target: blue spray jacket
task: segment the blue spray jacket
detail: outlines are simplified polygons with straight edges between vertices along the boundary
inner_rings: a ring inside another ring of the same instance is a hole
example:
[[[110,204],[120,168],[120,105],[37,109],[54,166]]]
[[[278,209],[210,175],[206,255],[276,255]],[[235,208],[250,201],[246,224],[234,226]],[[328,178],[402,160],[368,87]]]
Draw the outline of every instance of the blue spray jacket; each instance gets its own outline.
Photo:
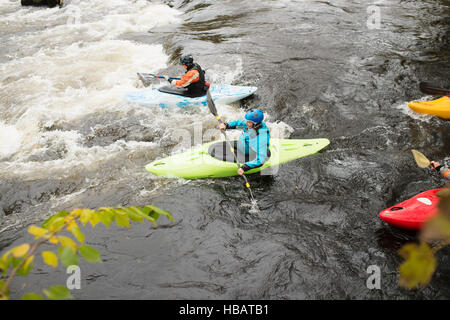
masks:
[[[237,120],[226,123],[227,129],[242,129],[243,131],[239,139],[238,144],[239,151],[246,155],[250,155],[252,153],[256,154],[255,158],[247,162],[245,162],[242,168],[245,171],[262,166],[269,156],[270,137],[270,133],[268,128],[264,122],[261,122],[258,126],[257,130],[253,129],[248,129],[246,125],[246,120]]]

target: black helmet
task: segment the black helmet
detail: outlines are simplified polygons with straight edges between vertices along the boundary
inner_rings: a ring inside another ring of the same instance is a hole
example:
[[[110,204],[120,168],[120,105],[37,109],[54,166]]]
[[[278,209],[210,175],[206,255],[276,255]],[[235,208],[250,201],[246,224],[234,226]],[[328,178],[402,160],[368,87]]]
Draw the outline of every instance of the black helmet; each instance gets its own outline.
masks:
[[[191,54],[186,54],[188,55],[181,56],[180,59],[180,63],[183,65],[188,65],[192,64],[194,60]]]

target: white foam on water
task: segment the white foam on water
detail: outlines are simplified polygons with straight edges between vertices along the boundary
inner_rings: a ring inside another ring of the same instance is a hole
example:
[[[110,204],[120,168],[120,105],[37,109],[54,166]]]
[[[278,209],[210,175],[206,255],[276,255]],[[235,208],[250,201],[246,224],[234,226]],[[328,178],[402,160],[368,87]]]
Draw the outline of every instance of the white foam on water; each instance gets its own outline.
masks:
[[[434,116],[413,111],[408,105],[408,102],[403,102],[396,105],[394,105],[394,108],[399,110],[403,113],[407,115],[416,120],[419,120],[425,122],[429,122]],[[419,99],[415,101],[426,101],[430,100],[430,96],[426,96]]]
[[[0,65],[0,118],[6,123],[0,122],[0,159],[14,154],[14,158],[1,166],[15,168],[9,173],[50,170],[49,174],[59,168],[63,170],[81,163],[97,162],[132,146],[132,142],[118,142],[110,146],[87,148],[81,146],[82,137],[75,131],[42,132],[42,127],[50,127],[54,124],[69,122],[94,113],[109,111],[127,112],[131,108],[122,104],[124,93],[136,88],[137,79],[136,72],[142,70],[153,72],[167,66],[167,57],[161,45],[149,45],[116,39],[122,35],[131,32],[145,32],[155,27],[179,22],[180,12],[161,3],[152,3],[142,0],[131,3],[127,0],[100,0],[80,1],[74,0],[66,3],[63,8],[43,8],[21,7],[19,2],[1,2],[0,7],[1,20],[0,26],[4,26],[7,43],[18,48],[15,58]],[[27,161],[30,157],[42,155],[49,146],[60,145],[65,153],[63,159],[39,162]]]
[[[270,122],[266,123],[270,131],[270,134],[271,138],[286,139],[290,137],[290,135],[295,131],[292,127],[285,123],[281,121],[276,121],[278,122]]]
[[[18,130],[12,125],[7,125],[0,121],[0,160],[17,152],[20,147],[23,137],[22,133]]]
[[[16,11],[17,9],[18,3],[19,5],[18,1],[1,1],[0,4],[0,12],[4,15],[8,14],[11,11]]]
[[[243,74],[243,62],[241,56],[235,55],[237,56],[232,56],[231,60],[227,61],[226,65],[215,64],[212,66],[206,68],[207,70],[206,74],[207,80],[212,83],[230,84],[231,85],[233,81]]]
[[[0,98],[0,105],[8,106],[4,110],[0,109],[0,117],[2,112],[13,115],[9,122],[16,122],[7,130],[16,132],[23,139],[19,149],[24,153],[42,137],[41,126],[49,127],[53,123],[72,121],[89,114],[120,109],[117,104],[122,101],[125,92],[135,88],[136,80],[136,70],[143,68],[147,70],[156,70],[166,66],[167,57],[163,52],[162,45],[140,45],[128,41],[114,40],[108,40],[80,47],[76,44],[60,49],[43,49],[33,56],[14,60],[0,66],[1,73],[8,74],[13,74],[15,70],[32,75],[24,78],[20,77],[6,83],[0,83],[0,90],[4,93]],[[39,68],[34,67],[39,60]],[[61,139],[65,139],[65,135],[60,135]]]
[[[241,203],[240,206],[242,207],[249,208],[249,213],[254,215],[258,215],[261,213],[256,199],[254,199],[249,202],[251,203]]]
[[[100,146],[86,147],[79,144],[81,136],[78,132],[70,131],[61,132],[55,131],[50,133],[45,137],[41,136],[41,140],[34,145],[34,148],[30,148],[28,153],[23,154],[24,157],[42,154],[48,149],[50,145],[60,144],[64,150],[65,154],[64,158],[54,160],[42,161],[23,161],[17,160],[13,162],[0,162],[0,177],[4,178],[9,176],[22,177],[29,179],[41,179],[46,177],[53,176],[63,179],[76,175],[77,172],[89,170],[90,171],[100,169],[101,164],[117,158],[120,154],[122,159],[126,159],[131,152],[144,151],[155,148],[156,144],[152,142],[145,142],[127,141],[119,140],[107,146]]]
[[[15,36],[10,39],[27,43],[32,46],[52,46],[69,43],[75,39],[81,39],[85,41],[96,41],[108,39],[114,39],[124,34],[132,32],[146,32],[152,28],[180,22],[179,16],[181,12],[161,3],[151,3],[145,0],[131,2],[127,0],[111,0],[107,1],[99,0],[74,1],[65,4],[62,9],[56,8],[52,9],[25,7],[13,12],[3,14],[2,20],[8,27],[9,31],[23,31],[27,32],[19,37]],[[0,6],[0,14],[4,11],[8,12],[11,8],[5,7],[2,11]],[[42,28],[44,24],[48,28]]]

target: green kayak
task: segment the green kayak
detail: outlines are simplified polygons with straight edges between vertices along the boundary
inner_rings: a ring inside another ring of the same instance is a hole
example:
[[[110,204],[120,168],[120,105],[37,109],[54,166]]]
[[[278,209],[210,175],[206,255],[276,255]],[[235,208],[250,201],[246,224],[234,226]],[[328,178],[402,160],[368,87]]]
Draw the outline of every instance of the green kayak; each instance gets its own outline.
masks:
[[[213,144],[223,143],[223,141],[214,141],[195,148],[188,151],[155,161],[146,165],[145,169],[156,175],[170,177],[179,177],[187,179],[210,178],[217,178],[233,176],[237,175],[237,164],[234,162],[220,160],[211,156],[208,152]],[[263,169],[281,164],[313,154],[326,147],[330,142],[328,139],[320,138],[318,139],[270,139],[270,158],[266,161],[262,167],[257,168],[247,171],[246,174],[258,172]]]

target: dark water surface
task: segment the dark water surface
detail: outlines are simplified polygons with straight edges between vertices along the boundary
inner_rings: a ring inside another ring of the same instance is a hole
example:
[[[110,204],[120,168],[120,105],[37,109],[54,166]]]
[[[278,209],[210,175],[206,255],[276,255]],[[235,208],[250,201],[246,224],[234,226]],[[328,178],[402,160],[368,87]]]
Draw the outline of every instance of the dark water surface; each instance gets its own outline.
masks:
[[[396,251],[404,244],[415,239],[417,234],[389,226],[377,217],[381,210],[426,190],[443,186],[445,182],[434,173],[417,167],[409,149],[418,149],[430,158],[449,164],[450,144],[450,122],[438,118],[415,114],[406,106],[408,101],[427,98],[419,90],[419,81],[431,81],[444,86],[450,86],[450,3],[446,1],[310,1],[164,1],[166,8],[179,11],[180,15],[170,24],[159,23],[143,30],[117,27],[112,20],[104,23],[118,29],[117,33],[102,36],[61,29],[54,38],[46,38],[21,50],[12,38],[26,39],[57,22],[58,9],[54,10],[55,20],[32,19],[34,29],[7,24],[0,39],[10,45],[0,49],[5,69],[0,69],[3,96],[0,100],[0,125],[22,128],[24,137],[41,136],[39,141],[22,139],[23,149],[5,148],[0,186],[0,213],[2,217],[0,244],[1,251],[31,239],[25,234],[29,223],[39,223],[51,213],[83,207],[144,205],[152,203],[172,213],[175,220],[173,224],[162,217],[156,230],[149,224],[135,225],[129,230],[110,227],[85,228],[87,242],[101,252],[103,264],[81,263],[82,289],[71,292],[78,299],[450,299],[450,267],[447,248],[438,254],[439,266],[429,286],[417,292],[399,288],[397,269],[401,260]],[[225,111],[228,119],[253,106],[261,106],[269,116],[270,124],[290,129],[290,138],[329,138],[332,144],[318,154],[287,163],[273,176],[249,176],[261,212],[257,215],[248,213],[249,197],[240,177],[213,180],[171,181],[153,177],[142,168],[152,160],[172,153],[178,142],[170,128],[181,127],[191,132],[199,121],[205,130],[215,126],[215,120],[206,110],[168,111],[135,109],[115,100],[124,90],[114,81],[115,65],[127,64],[133,72],[140,71],[139,56],[143,63],[153,63],[137,45],[159,45],[163,45],[159,56],[167,54],[167,62],[153,67],[162,74],[181,73],[177,62],[181,52],[193,54],[206,70],[210,81],[258,86],[258,93]],[[13,63],[39,62],[47,47],[70,47],[78,53],[71,61],[69,50],[50,74],[40,74],[41,79],[52,79],[47,98],[19,93],[10,83],[19,83],[21,77],[32,77],[34,69],[10,67]],[[33,274],[15,284],[12,291],[17,294],[65,282],[67,276],[62,268],[55,274],[38,260]],[[42,108],[69,104],[81,100],[77,117],[59,116],[46,118]],[[369,290],[366,286],[369,265],[378,265],[381,271],[381,290]],[[369,6],[375,6],[380,12],[380,28],[368,28]],[[92,70],[64,78],[62,74],[72,63],[83,69],[92,62]],[[103,61],[88,50],[90,43],[106,46],[95,51],[99,56],[106,55],[114,64],[103,66]],[[87,21],[101,14],[84,5],[82,13]],[[53,99],[59,81],[63,81],[66,94]],[[140,13],[131,9],[127,23],[140,23],[133,20]],[[117,88],[113,93],[104,81],[107,76]],[[17,8],[7,7],[3,13],[20,15]],[[111,1],[115,11],[125,1]],[[85,23],[82,28],[94,29],[97,25]],[[30,103],[37,112],[30,115]]]

